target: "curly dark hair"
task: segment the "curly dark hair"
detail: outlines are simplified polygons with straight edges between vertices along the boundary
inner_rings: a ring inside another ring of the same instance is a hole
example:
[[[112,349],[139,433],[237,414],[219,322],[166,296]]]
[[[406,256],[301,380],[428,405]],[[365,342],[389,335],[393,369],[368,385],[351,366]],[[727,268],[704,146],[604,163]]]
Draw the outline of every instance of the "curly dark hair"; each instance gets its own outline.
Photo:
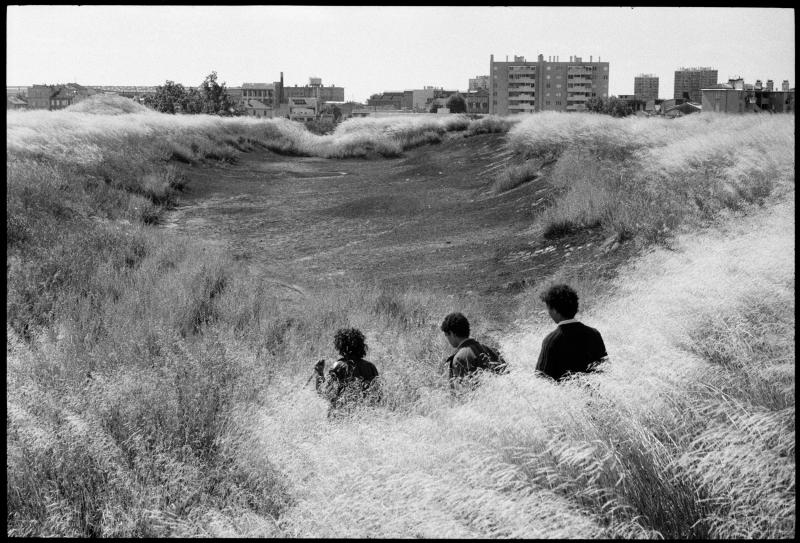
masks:
[[[470,325],[468,319],[462,314],[457,312],[448,314],[444,319],[441,325],[442,332],[446,333],[451,332],[460,337],[469,337],[470,333]]]
[[[365,342],[365,336],[360,330],[353,328],[342,328],[335,333],[334,340],[334,346],[342,357],[349,359],[360,359],[365,356],[368,348]]]
[[[578,293],[572,288],[565,284],[555,284],[541,294],[541,300],[545,302],[549,308],[553,308],[562,316],[567,319],[573,318],[578,310]]]

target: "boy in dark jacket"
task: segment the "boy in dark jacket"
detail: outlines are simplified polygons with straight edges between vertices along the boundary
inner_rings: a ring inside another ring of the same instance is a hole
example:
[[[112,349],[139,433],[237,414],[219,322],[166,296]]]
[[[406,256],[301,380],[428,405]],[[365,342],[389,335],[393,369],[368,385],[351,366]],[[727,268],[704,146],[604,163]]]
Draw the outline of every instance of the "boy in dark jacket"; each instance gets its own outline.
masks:
[[[536,370],[558,381],[572,373],[592,372],[598,364],[607,358],[606,349],[600,332],[596,329],[585,325],[573,318],[578,310],[578,296],[574,289],[563,283],[553,286],[541,295],[541,299],[545,302],[550,316],[558,325],[557,329],[544,338],[536,367]]]
[[[462,313],[449,313],[444,319],[440,327],[448,342],[456,351],[447,360],[450,385],[453,392],[459,392],[462,388],[470,389],[475,383],[473,378],[478,370],[487,370],[497,373],[503,373],[505,369],[505,362],[496,351],[485,346],[470,337],[470,325],[468,320]]]
[[[329,418],[339,411],[346,411],[358,404],[369,400],[374,403],[380,400],[380,392],[375,380],[378,376],[378,371],[374,364],[364,359],[367,349],[363,333],[354,328],[337,330],[334,339],[334,345],[340,356],[328,372],[328,379],[324,374],[325,361],[321,360],[317,362],[314,369],[316,373],[316,391],[330,401]]]

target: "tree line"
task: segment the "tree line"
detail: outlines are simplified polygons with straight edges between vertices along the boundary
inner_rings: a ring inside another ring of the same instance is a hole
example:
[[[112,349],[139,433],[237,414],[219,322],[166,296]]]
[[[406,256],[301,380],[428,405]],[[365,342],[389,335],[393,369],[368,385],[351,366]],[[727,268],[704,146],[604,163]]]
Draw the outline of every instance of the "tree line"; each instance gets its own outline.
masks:
[[[212,71],[204,80],[198,88],[191,87],[187,88],[181,84],[167,79],[164,85],[156,87],[155,93],[144,97],[143,101],[145,105],[160,112],[173,114],[179,112],[197,114],[236,115],[243,114],[238,105],[228,95],[225,83],[218,83],[217,71]]]
[[[633,114],[633,109],[627,101],[622,100],[615,96],[611,96],[604,100],[601,98],[593,97],[586,101],[586,109],[593,112],[607,114],[616,117],[624,117]]]

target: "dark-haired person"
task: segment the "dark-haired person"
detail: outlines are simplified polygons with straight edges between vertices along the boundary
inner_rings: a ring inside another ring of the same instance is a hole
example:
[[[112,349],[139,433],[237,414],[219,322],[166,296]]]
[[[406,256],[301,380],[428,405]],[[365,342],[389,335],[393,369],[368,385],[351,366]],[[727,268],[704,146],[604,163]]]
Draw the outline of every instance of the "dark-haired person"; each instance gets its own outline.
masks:
[[[572,373],[592,372],[598,364],[606,359],[607,353],[601,334],[597,329],[585,325],[574,318],[578,310],[578,296],[575,290],[565,284],[556,284],[541,294],[541,298],[546,304],[550,317],[558,324],[557,329],[544,338],[536,367],[536,370],[558,381]]]
[[[455,392],[461,389],[463,384],[479,370],[491,370],[497,373],[503,373],[506,364],[496,351],[485,346],[470,337],[470,325],[468,319],[461,313],[456,312],[446,315],[440,327],[448,343],[457,350],[447,360],[449,371],[450,388]]]
[[[369,400],[374,403],[380,399],[380,391],[375,380],[378,376],[378,371],[374,364],[364,359],[368,348],[363,334],[360,330],[353,328],[338,329],[334,337],[334,346],[339,353],[340,357],[329,370],[327,380],[324,374],[324,359],[317,362],[314,368],[316,375],[316,391],[330,401],[329,417],[338,412],[346,411],[359,403]]]

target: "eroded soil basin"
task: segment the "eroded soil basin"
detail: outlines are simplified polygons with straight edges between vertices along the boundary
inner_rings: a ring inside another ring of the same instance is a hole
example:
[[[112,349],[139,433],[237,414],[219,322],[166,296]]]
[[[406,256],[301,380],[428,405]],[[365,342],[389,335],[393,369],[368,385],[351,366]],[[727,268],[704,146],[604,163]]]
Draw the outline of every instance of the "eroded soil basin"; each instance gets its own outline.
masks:
[[[403,157],[343,160],[285,156],[266,151],[244,153],[234,165],[196,166],[187,169],[188,187],[178,208],[166,215],[165,226],[224,246],[294,295],[310,294],[352,281],[446,293],[473,293],[491,298],[502,307],[522,288],[565,264],[592,262],[602,239],[601,233],[588,232],[555,242],[543,239],[533,224],[552,190],[544,176],[498,196],[490,191],[491,182],[509,158],[502,135],[491,134],[464,138],[457,134],[440,143],[406,151]]]

